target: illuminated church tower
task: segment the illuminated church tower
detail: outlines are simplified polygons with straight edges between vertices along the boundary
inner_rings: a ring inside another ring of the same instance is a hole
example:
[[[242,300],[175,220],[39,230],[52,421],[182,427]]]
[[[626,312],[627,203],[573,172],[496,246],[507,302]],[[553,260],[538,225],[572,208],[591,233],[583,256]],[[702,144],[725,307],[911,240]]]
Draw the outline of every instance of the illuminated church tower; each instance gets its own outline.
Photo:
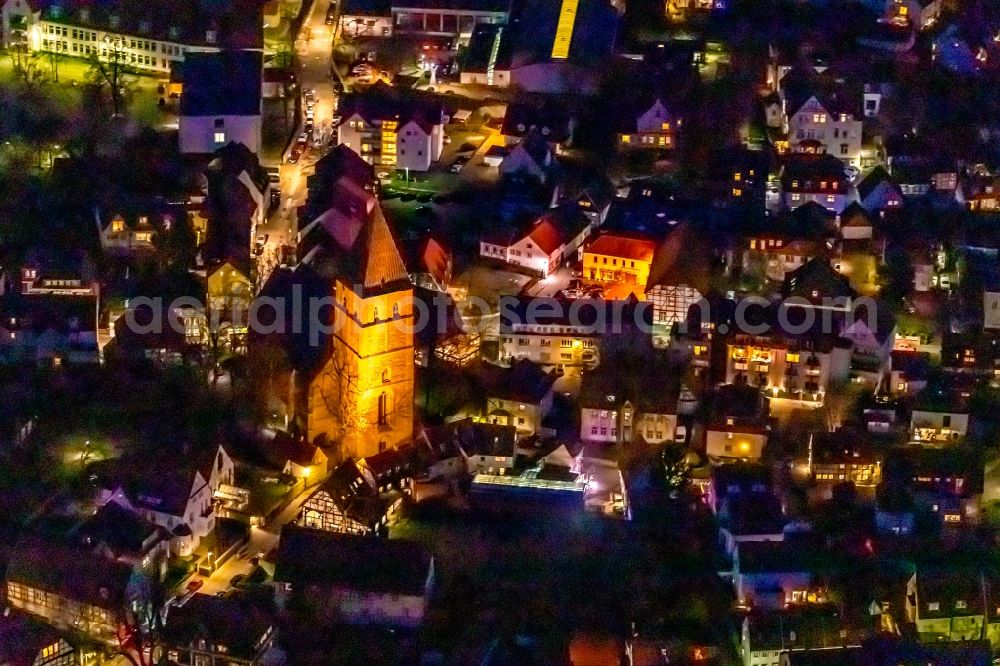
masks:
[[[341,454],[355,458],[365,457],[409,441],[413,434],[414,368],[412,286],[404,264],[379,205],[375,203],[368,211],[355,240],[333,282],[333,330],[330,355],[311,382],[307,399],[307,435],[311,441],[322,434],[332,441],[341,441]]]

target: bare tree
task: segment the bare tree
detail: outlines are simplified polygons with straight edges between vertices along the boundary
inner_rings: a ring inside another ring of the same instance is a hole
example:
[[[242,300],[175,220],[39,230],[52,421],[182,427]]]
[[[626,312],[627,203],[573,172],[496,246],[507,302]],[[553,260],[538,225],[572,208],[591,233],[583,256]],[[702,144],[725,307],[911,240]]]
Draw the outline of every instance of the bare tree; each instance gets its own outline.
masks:
[[[92,82],[103,90],[107,89],[112,108],[112,116],[116,117],[122,114],[130,94],[136,83],[135,69],[128,64],[129,53],[125,50],[123,39],[106,37],[99,54],[92,55],[90,59],[90,77]]]
[[[27,44],[19,44],[12,47],[8,52],[8,56],[12,64],[12,68],[15,79],[27,87],[31,88],[38,87],[47,81],[47,74],[43,71],[40,54],[29,49]]]
[[[317,390],[328,412],[334,420],[338,431],[330,443],[338,446],[345,438],[360,435],[367,431],[372,425],[359,407],[361,391],[358,372],[347,359],[343,350],[335,344],[331,355],[316,381]]]

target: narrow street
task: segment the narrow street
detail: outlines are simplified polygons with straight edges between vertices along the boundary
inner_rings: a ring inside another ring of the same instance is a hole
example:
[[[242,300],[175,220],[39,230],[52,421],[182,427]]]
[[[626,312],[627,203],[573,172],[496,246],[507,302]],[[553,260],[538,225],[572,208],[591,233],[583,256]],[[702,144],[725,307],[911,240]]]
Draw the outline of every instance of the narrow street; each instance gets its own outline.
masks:
[[[329,77],[331,56],[335,25],[327,26],[325,20],[331,0],[314,0],[295,43],[295,50],[301,66],[298,75],[300,95],[311,90],[315,96],[314,117],[314,135],[324,137],[326,146],[335,135],[333,127],[336,99]],[[296,245],[295,236],[298,230],[297,208],[305,202],[307,191],[307,179],[323,149],[310,146],[295,164],[288,163],[288,152],[284,154],[279,169],[281,200],[279,205],[266,222],[258,228],[258,235],[267,234],[267,239],[263,256],[274,261],[266,261],[268,271],[274,268],[282,245]],[[300,117],[297,121],[295,136],[301,135],[304,119]],[[306,108],[303,100],[302,111]]]

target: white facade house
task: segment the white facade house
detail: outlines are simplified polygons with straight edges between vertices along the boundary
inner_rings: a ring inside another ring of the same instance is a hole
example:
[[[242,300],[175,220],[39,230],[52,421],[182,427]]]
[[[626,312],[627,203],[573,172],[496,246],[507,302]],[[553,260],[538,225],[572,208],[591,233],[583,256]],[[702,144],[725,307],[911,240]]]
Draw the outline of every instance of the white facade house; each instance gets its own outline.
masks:
[[[408,169],[415,171],[425,171],[429,169],[431,163],[439,160],[442,152],[444,132],[442,124],[435,124],[426,127],[416,121],[410,120],[397,133],[397,140],[396,163],[397,168]]]
[[[262,123],[262,104],[261,87],[263,64],[263,53],[255,51],[225,51],[216,53],[192,53],[186,58],[184,69],[185,82],[180,104],[179,125],[179,149],[182,154],[209,154],[232,142],[240,143],[256,154],[260,152]]]
[[[821,151],[836,157],[845,163],[861,167],[862,121],[855,118],[853,113],[832,111],[827,109],[816,96],[812,96],[797,110],[789,110],[789,139],[793,152],[808,152],[808,150],[797,150],[797,146],[805,142],[818,142]]]
[[[427,171],[432,163],[440,159],[444,143],[444,112],[440,103],[410,96],[407,92],[385,85],[381,80],[363,92],[344,96],[340,105],[341,121],[337,127],[337,141],[355,151],[369,164],[416,171]]]

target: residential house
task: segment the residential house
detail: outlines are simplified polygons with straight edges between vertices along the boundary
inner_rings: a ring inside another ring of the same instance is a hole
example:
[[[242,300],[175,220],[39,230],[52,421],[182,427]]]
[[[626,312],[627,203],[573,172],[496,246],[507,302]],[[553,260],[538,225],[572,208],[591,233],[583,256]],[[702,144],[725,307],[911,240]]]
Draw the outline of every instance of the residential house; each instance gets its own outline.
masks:
[[[98,504],[114,502],[142,516],[148,521],[165,529],[171,536],[171,554],[186,557],[195,551],[206,537],[214,532],[216,516],[214,498],[223,485],[233,486],[234,464],[222,445],[210,450],[211,455],[199,455],[189,451],[181,463],[151,456],[141,460],[117,460],[98,473]]]
[[[206,314],[203,307],[165,305],[160,309],[154,309],[153,304],[135,303],[114,321],[112,329],[114,336],[103,348],[104,359],[128,362],[152,362],[162,366],[168,366],[199,362],[204,356],[205,348],[210,338]],[[198,302],[192,297],[191,302]]]
[[[37,259],[30,259],[22,265],[16,289],[8,291],[0,299],[0,319],[6,334],[0,342],[0,350],[6,363],[32,362],[57,368],[63,363],[95,363],[100,360],[97,333],[101,299],[100,284],[90,278],[86,266],[71,267],[75,262],[56,263]]]
[[[298,524],[314,529],[339,533],[363,535],[386,535],[389,521],[401,504],[402,496],[399,491],[390,489],[382,491],[367,466],[363,470],[353,460],[347,460],[338,467],[323,484],[316,488],[301,508],[298,515]]]
[[[414,444],[418,451],[429,451],[422,466],[423,474],[416,480],[429,482],[448,481],[453,479],[468,469],[459,444],[459,434],[464,429],[469,436],[477,430],[477,426],[487,424],[478,424],[470,418],[435,427],[424,427],[415,440]],[[427,449],[419,449],[422,444]]]
[[[814,606],[797,607],[767,612],[753,613],[744,619],[741,636],[742,666],[791,666],[792,664],[806,666],[851,666],[862,663],[851,661],[853,654],[866,636],[866,630],[861,621],[848,617],[843,611],[831,604],[822,604]]]
[[[563,146],[568,146],[572,144],[576,120],[566,106],[549,97],[539,97],[520,95],[507,105],[500,132],[506,146],[511,147],[522,141],[525,137],[538,132],[547,141],[555,146],[557,151]]]
[[[645,289],[657,243],[647,236],[609,232],[605,232],[590,240],[583,248],[583,277],[590,281],[632,285],[641,290]]]
[[[959,375],[967,375],[984,376],[995,384],[1000,376],[1000,337],[992,328],[988,330],[960,333],[944,332],[941,347],[941,365],[945,371]]]
[[[170,606],[162,632],[163,648],[170,663],[180,666],[259,666],[265,664],[274,639],[274,627],[270,614],[251,601],[232,596],[224,598],[197,593],[183,603]]]
[[[714,252],[713,243],[689,223],[680,223],[670,231],[654,252],[645,291],[646,298],[653,303],[653,323],[667,328],[686,320],[690,308],[701,300],[708,292],[711,285]]]
[[[829,553],[821,553],[817,547],[800,539],[779,541],[746,541],[737,543],[733,552],[733,583],[738,602],[743,606],[761,610],[776,611],[791,606],[818,604],[828,601],[828,591],[822,581],[822,566],[831,566]]]
[[[252,247],[255,242],[257,228],[265,222],[269,207],[271,189],[267,174],[256,156],[245,144],[230,142],[217,150],[205,170],[208,191],[201,210],[208,221],[204,243],[200,249],[200,260],[205,272],[229,262],[245,276],[249,274]]]
[[[785,158],[780,175],[782,204],[787,208],[795,208],[809,202],[817,203],[835,213],[842,213],[852,200],[851,184],[844,173],[843,164],[836,158],[830,155],[792,155]]]
[[[626,312],[626,303],[589,299],[565,300],[538,298],[502,297],[500,301],[500,360],[526,359],[547,367],[555,367],[557,371],[563,371],[568,367],[591,367],[598,362],[599,344],[603,335],[611,330],[611,323],[616,321],[628,328],[631,323]]]
[[[653,102],[618,131],[618,144],[621,149],[632,148],[666,150],[673,149],[676,145],[677,133],[683,124],[683,118],[679,115],[668,110],[661,98],[657,97]]]
[[[543,429],[542,422],[552,408],[552,387],[556,379],[556,373],[544,371],[541,366],[528,359],[514,359],[508,368],[484,363],[477,374],[480,385],[481,394],[485,399],[484,418],[494,424],[515,426],[520,436],[529,436],[541,433]]]
[[[498,169],[501,177],[510,178],[516,177],[532,179],[540,183],[545,183],[550,179],[555,162],[552,150],[546,137],[539,131],[529,133],[509,151],[500,163]]]
[[[918,395],[912,410],[910,429],[911,439],[924,445],[937,446],[951,444],[967,436],[969,425],[969,413],[968,394],[960,390],[953,390],[935,387],[928,387]]]
[[[858,167],[862,166],[862,145],[861,94],[854,95],[828,72],[819,73],[803,68],[793,68],[780,80],[780,92],[783,100],[791,152],[828,155],[844,163]]]
[[[508,475],[513,471],[517,455],[517,434],[515,426],[486,423],[478,423],[469,418],[445,425],[451,440],[458,448],[464,460],[468,473],[501,476]]]
[[[899,186],[884,168],[877,166],[864,177],[857,185],[857,193],[862,207],[870,214],[875,214],[898,208],[904,204],[904,194]]]
[[[944,4],[942,0],[886,0],[886,16],[890,21],[895,20],[910,22],[917,30],[924,30],[933,26],[939,18]]]
[[[355,151],[369,164],[404,170],[427,171],[432,163],[440,159],[444,141],[444,114],[441,103],[432,96],[422,96],[413,92],[389,86],[380,81],[363,92],[355,92],[345,96],[340,101],[338,112],[342,119],[337,128],[337,142]]]
[[[79,548],[33,535],[22,535],[12,553],[6,576],[6,602],[12,609],[29,614],[61,630],[78,632],[97,642],[115,645],[131,632],[129,626],[148,621],[151,599],[150,581],[137,570],[128,565]]]
[[[166,205],[157,206],[153,205],[141,212],[123,210],[114,212],[108,211],[102,216],[100,208],[95,208],[94,215],[100,237],[102,247],[109,253],[122,253],[145,252],[154,250],[153,240],[155,235],[161,231],[170,230],[178,213]]]
[[[712,468],[707,500],[720,522],[720,541],[725,552],[731,556],[738,544],[747,542],[784,540],[784,529],[786,522],[783,505],[774,492],[770,470],[765,466],[749,463],[731,463]]]
[[[862,240],[867,240],[873,238],[873,224],[872,219],[867,210],[859,202],[853,202],[846,207],[839,217],[839,225],[841,236],[845,241]]]
[[[577,402],[580,410],[580,438],[586,442],[617,443],[628,443],[643,441],[656,444],[674,441],[677,432],[679,384],[669,380],[669,370],[661,361],[640,356],[615,355],[604,359],[598,367],[584,373]]]
[[[590,222],[582,213],[575,215],[562,214],[562,209],[554,209],[535,220],[529,229],[522,233],[504,229],[489,231],[480,242],[480,256],[497,260],[526,270],[543,277],[548,276],[560,267],[565,259],[571,258],[592,230]]]
[[[7,666],[72,666],[83,663],[83,654],[54,628],[21,613],[14,612],[5,614],[0,620],[0,664]]]
[[[851,351],[849,342],[836,336],[810,333],[801,334],[775,327],[760,336],[737,332],[727,344],[726,383],[741,382],[757,387],[766,392],[772,400],[786,400],[820,405],[829,387],[848,378],[850,369]]]
[[[95,513],[73,530],[73,534],[82,547],[112,560],[126,564],[147,576],[150,580],[161,581],[166,573],[172,535],[165,530],[126,508],[114,502],[110,502],[97,509]]]
[[[61,54],[80,58],[95,57],[108,61],[113,55],[129,66],[151,74],[167,75],[191,53],[218,51],[222,49],[262,49],[262,3],[241,1],[218,6],[187,0],[166,3],[158,2],[109,8],[57,3],[33,3],[21,0],[10,0],[2,5],[3,24],[0,35],[4,47],[16,43],[27,44],[30,50]]]
[[[926,642],[971,641],[983,639],[988,634],[985,627],[986,615],[994,616],[995,599],[988,587],[984,572],[978,571],[963,571],[959,569],[940,569],[918,567],[906,584],[905,612],[907,620],[914,624],[920,640]],[[989,602],[989,609],[983,606]]]
[[[227,51],[217,52],[190,52],[185,55],[184,68],[184,83],[179,112],[179,151],[186,154],[210,154],[232,142],[243,144],[254,154],[260,153],[262,124],[262,83],[263,55],[259,50]]]
[[[842,427],[835,431],[827,433],[817,433],[811,440],[806,465],[810,468],[811,477],[821,498],[828,499],[832,496],[834,487],[841,484],[851,483],[858,487],[875,487],[881,482],[883,457],[871,444],[870,435],[848,427]]]
[[[420,450],[412,444],[406,444],[397,449],[388,449],[380,453],[360,459],[357,464],[366,477],[379,493],[385,493],[394,490],[406,493],[409,489],[413,474],[420,460]]]
[[[767,404],[758,388],[746,385],[728,384],[717,388],[710,399],[711,405],[710,414],[705,425],[705,453],[711,459],[723,459],[758,460],[767,441],[769,428],[767,417]]]
[[[970,177],[963,185],[963,196],[970,211],[980,213],[995,213],[1000,210],[1000,177],[994,176]]]
[[[984,464],[980,453],[962,446],[956,446],[940,449],[928,448],[921,446],[909,446],[891,452],[886,461],[884,477],[906,483],[916,502],[927,510],[946,527],[960,527],[975,524],[979,521],[984,483]]]
[[[319,625],[341,624],[370,625],[405,628],[419,626],[424,617],[435,576],[433,557],[416,543],[399,539],[385,540],[285,525],[279,543],[274,578],[278,606],[282,608],[293,598],[313,616]]]
[[[892,352],[890,360],[891,364],[891,369],[889,377],[889,391],[893,394],[908,396],[914,396],[920,393],[926,388],[928,380],[928,374],[930,367],[930,353],[922,352],[898,350]]]
[[[821,242],[811,239],[792,239],[769,234],[758,234],[748,240],[747,248],[744,252],[744,266],[751,267],[762,263],[764,267],[764,275],[769,279],[782,282],[789,273],[799,268],[812,259],[825,253],[825,247]],[[817,204],[810,204],[794,209],[798,211]]]

